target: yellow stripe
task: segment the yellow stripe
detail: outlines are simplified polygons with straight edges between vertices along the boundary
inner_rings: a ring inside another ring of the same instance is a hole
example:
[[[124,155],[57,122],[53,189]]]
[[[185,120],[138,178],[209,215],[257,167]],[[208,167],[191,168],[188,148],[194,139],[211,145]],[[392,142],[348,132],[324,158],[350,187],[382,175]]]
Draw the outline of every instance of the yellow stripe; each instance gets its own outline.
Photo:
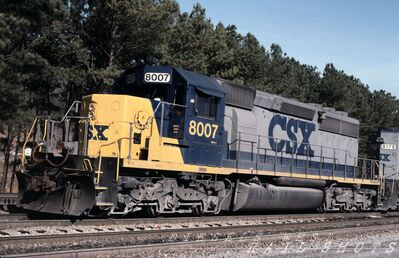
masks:
[[[374,180],[353,178],[349,178],[325,176],[313,175],[296,173],[284,172],[278,172],[263,170],[256,170],[240,169],[232,168],[218,167],[202,166],[186,164],[181,164],[166,162],[147,161],[141,160],[131,160],[123,159],[123,166],[129,168],[149,169],[158,170],[178,171],[185,172],[203,173],[223,175],[227,175],[235,173],[271,176],[291,177],[300,178],[315,179],[336,181],[342,183],[355,184],[374,185],[378,185],[380,184],[378,180]]]

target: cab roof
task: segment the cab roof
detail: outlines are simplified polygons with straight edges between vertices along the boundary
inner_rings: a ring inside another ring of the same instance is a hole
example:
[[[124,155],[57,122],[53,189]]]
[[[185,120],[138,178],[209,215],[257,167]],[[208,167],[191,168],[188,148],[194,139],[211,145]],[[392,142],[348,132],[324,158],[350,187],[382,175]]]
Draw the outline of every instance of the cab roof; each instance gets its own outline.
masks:
[[[215,78],[210,77],[196,73],[186,70],[179,68],[173,68],[173,70],[179,74],[187,83],[189,85],[206,94],[215,96],[223,99],[226,93],[224,89],[218,82]]]

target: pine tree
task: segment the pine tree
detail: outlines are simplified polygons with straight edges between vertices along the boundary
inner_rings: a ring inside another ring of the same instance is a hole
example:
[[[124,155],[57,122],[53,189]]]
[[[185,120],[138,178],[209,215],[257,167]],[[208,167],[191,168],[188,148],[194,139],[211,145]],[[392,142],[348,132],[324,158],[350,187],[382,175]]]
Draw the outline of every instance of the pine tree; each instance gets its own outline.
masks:
[[[190,14],[186,13],[180,14],[168,39],[167,50],[163,59],[163,63],[169,65],[180,67],[197,72],[205,74],[208,74],[208,56],[211,51],[209,43],[212,41],[213,26],[210,20],[205,16],[205,9],[200,6],[197,2],[194,6]]]
[[[208,55],[208,75],[214,76],[230,80],[236,80],[239,76],[239,65],[237,61],[239,58],[240,44],[242,40],[242,35],[237,32],[235,26],[230,26],[224,27],[223,23],[218,23],[215,28],[212,34],[212,39],[210,43]]]

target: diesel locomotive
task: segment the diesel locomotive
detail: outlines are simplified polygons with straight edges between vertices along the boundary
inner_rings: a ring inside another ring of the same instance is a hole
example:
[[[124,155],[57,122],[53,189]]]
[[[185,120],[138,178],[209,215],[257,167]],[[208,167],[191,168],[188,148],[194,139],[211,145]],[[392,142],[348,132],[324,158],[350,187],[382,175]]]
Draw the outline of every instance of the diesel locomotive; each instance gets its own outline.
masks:
[[[83,97],[81,101],[75,101],[66,114],[57,121],[47,116],[36,116],[28,136],[29,141],[24,144],[21,170],[17,172],[20,193],[18,205],[24,209],[39,212],[74,216],[123,215],[144,211],[153,216],[170,213],[217,214],[222,211],[267,210],[293,210],[346,211],[395,210],[398,206],[397,161],[398,131],[388,129],[370,134],[369,159],[358,157],[359,135],[359,121],[342,112],[316,104],[305,103],[260,91],[222,79],[213,78],[178,68],[170,67],[138,66],[124,72],[113,86],[111,94],[94,94]]]

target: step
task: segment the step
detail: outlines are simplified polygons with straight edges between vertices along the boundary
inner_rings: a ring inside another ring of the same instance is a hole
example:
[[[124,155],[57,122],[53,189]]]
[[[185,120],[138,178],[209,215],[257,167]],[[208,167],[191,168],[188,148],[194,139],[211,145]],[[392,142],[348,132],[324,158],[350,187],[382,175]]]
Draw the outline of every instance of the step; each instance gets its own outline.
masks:
[[[113,206],[114,204],[110,202],[96,202],[96,206]]]
[[[102,186],[95,186],[95,189],[99,191],[104,191],[108,189],[108,187]]]
[[[65,168],[61,168],[64,170],[74,172],[85,172],[87,171],[77,168],[73,168],[63,167]]]

